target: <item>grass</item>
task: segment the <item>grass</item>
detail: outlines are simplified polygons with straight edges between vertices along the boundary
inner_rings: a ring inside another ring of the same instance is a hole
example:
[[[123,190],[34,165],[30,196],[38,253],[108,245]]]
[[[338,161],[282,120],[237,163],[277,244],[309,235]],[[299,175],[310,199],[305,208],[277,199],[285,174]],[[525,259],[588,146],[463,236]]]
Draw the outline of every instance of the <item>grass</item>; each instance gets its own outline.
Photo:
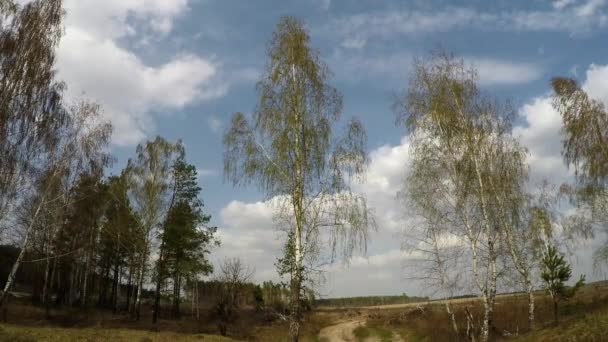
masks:
[[[576,318],[559,326],[555,327],[547,328],[526,334],[511,340],[520,342],[537,341],[546,341],[591,342],[608,341],[608,313],[603,313],[591,314]]]
[[[501,337],[506,334],[517,335],[517,341],[608,341],[608,282],[599,282],[585,286],[572,301],[562,303],[560,307],[560,315],[562,322],[559,328],[552,325],[553,315],[551,300],[542,292],[536,293],[536,309],[535,313],[537,330],[529,333],[527,318],[527,300],[525,296],[518,294],[498,297],[495,309],[493,333],[496,339],[507,341],[516,339],[512,337]],[[397,308],[369,310],[368,326],[379,326],[399,334],[406,341],[424,342],[431,341],[453,341],[466,340],[466,330],[465,307],[471,312],[475,321],[474,335],[478,335],[483,314],[481,303],[477,300],[472,300],[453,302],[453,310],[455,311],[461,337],[455,336],[450,324],[449,318],[442,303],[432,303],[420,305],[420,308]],[[361,336],[368,333],[361,330]]]
[[[52,342],[93,341],[110,341],[114,342],[125,341],[155,342],[156,341],[196,341],[223,342],[234,341],[231,339],[219,336],[200,334],[182,334],[171,332],[155,332],[139,330],[121,329],[83,328],[82,329],[72,328],[40,327],[30,327],[0,324],[0,341],[21,342],[33,342],[37,341]]]

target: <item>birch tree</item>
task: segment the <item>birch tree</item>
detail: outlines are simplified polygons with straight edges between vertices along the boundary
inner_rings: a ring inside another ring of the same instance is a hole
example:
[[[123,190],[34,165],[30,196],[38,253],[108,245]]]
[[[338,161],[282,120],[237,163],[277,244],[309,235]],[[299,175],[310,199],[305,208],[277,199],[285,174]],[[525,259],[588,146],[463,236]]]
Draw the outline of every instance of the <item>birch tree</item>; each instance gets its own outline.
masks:
[[[480,335],[481,341],[488,341],[493,327],[493,314],[500,268],[498,261],[505,246],[505,227],[520,219],[515,214],[521,203],[522,191],[526,178],[525,151],[510,135],[512,112],[509,106],[482,94],[477,85],[477,75],[475,69],[447,54],[436,54],[424,62],[416,61],[407,93],[395,102],[399,122],[403,122],[408,130],[411,145],[412,165],[407,181],[407,193],[413,203],[413,211],[422,217],[426,228],[445,227],[431,232],[441,234],[442,238],[455,237],[460,244],[467,247],[473,284],[479,292],[484,308],[484,317]]]
[[[557,77],[552,80],[553,94],[553,105],[562,118],[563,126],[561,131],[562,137],[562,153],[565,163],[575,171],[576,181],[573,186],[564,186],[564,193],[569,194],[577,209],[575,213],[569,217],[566,226],[574,236],[581,236],[585,238],[593,237],[597,234],[608,234],[608,113],[603,103],[590,97],[578,84],[574,79]],[[594,255],[596,266],[608,263],[608,240],[601,247],[596,250]]]
[[[152,243],[158,229],[162,223],[169,208],[172,179],[171,175],[173,162],[184,152],[181,143],[173,144],[159,136],[154,140],[137,146],[135,159],[129,160],[128,167],[131,185],[130,190],[135,211],[139,218],[141,231],[142,250],[138,253],[140,257],[137,278],[137,291],[135,299],[135,313],[136,319],[140,318],[142,288],[145,276]]]
[[[93,103],[83,101],[67,110],[62,122],[63,126],[58,131],[54,148],[31,162],[32,171],[37,170],[39,177],[34,182],[35,187],[30,188],[33,206],[31,210],[31,214],[24,227],[24,237],[21,243],[20,254],[15,262],[6,282],[0,301],[1,306],[12,284],[15,275],[19,267],[41,214],[52,205],[59,201],[61,210],[65,210],[71,204],[68,199],[69,194],[64,191],[57,191],[56,188],[72,189],[81,175],[88,173],[101,173],[109,161],[105,148],[109,142],[112,126],[100,118],[100,107]]]
[[[20,187],[32,183],[33,162],[42,154],[53,149],[57,141],[58,129],[63,128],[64,116],[62,102],[63,84],[55,79],[54,63],[55,59],[55,49],[61,36],[61,24],[63,13],[61,0],[33,1],[22,7],[16,6],[13,1],[5,0],[0,3],[0,158],[0,224],[10,216],[10,210],[15,208],[21,192]]]
[[[250,118],[240,112],[233,115],[231,123],[224,136],[224,168],[226,179],[236,185],[256,184],[277,206],[276,222],[288,230],[293,239],[293,254],[290,278],[291,297],[290,304],[290,340],[299,340],[302,312],[301,306],[304,278],[308,268],[321,253],[324,246],[330,257],[339,256],[346,259],[360,247],[365,247],[369,228],[373,228],[373,220],[367,207],[365,198],[351,191],[350,186],[352,179],[363,175],[367,161],[365,148],[366,138],[365,131],[360,122],[354,119],[348,122],[344,137],[336,139],[333,135],[334,124],[341,118],[342,98],[338,91],[327,83],[331,73],[322,61],[317,50],[310,47],[310,38],[302,22],[292,17],[280,19],[269,45],[267,68],[257,86],[259,100],[256,110]]]

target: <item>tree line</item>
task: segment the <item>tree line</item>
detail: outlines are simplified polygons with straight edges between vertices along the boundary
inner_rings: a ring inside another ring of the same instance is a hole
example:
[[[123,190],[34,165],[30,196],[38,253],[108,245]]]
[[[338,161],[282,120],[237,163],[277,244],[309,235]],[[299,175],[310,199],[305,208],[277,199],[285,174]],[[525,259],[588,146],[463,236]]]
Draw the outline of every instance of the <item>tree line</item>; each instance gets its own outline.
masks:
[[[137,145],[134,156],[117,175],[105,175],[115,159],[109,154],[112,125],[104,121],[101,106],[86,100],[70,102],[63,97],[67,86],[55,78],[55,50],[62,34],[62,0],[33,1],[21,6],[1,0],[0,51],[0,225],[3,235],[17,242],[2,249],[10,258],[0,299],[3,308],[16,279],[30,279],[35,299],[46,307],[47,316],[55,305],[88,308],[94,305],[128,313],[140,320],[144,298],[150,298],[154,324],[161,314],[163,297],[171,300],[171,315],[179,318],[186,290],[197,310],[201,290],[217,286],[214,306],[223,335],[242,302],[242,290],[250,288],[254,302],[279,307],[277,314],[290,322],[290,340],[299,341],[302,323],[323,273],[323,266],[339,260],[347,262],[355,252],[365,252],[369,238],[377,228],[374,211],[352,186],[364,179],[368,162],[365,127],[355,118],[341,122],[343,102],[340,92],[328,83],[332,73],[312,44],[304,23],[294,17],[281,18],[268,46],[268,63],[256,87],[259,100],[253,114],[235,113],[223,137],[225,179],[236,186],[256,185],[275,207],[274,223],[284,232],[284,247],[275,267],[285,283],[250,287],[253,271],[239,259],[227,259],[216,272],[217,283],[203,284],[200,280],[214,271],[208,255],[219,242],[203,206],[196,167],[187,161],[185,145],[159,137]],[[479,327],[471,317],[465,326],[456,319],[451,303],[444,304],[456,335],[487,341],[492,334],[496,296],[502,287],[519,287],[527,293],[529,330],[534,328],[535,292],[542,282],[554,301],[556,322],[559,302],[572,296],[585,280],[583,276],[572,288],[565,285],[573,273],[560,250],[567,238],[588,237],[605,230],[608,169],[608,116],[603,104],[589,97],[574,79],[553,78],[553,105],[563,119],[563,157],[577,172],[573,184],[535,187],[529,181],[528,151],[513,133],[516,112],[509,103],[479,89],[476,69],[448,53],[435,53],[415,61],[406,92],[395,95],[396,122],[406,128],[412,162],[403,183],[403,211],[412,218],[406,228],[406,249],[417,252],[421,278],[446,299],[472,289],[481,300],[484,308]],[[605,246],[595,253],[597,263],[608,260]],[[560,207],[566,198],[574,214],[564,215]],[[335,133],[341,123],[344,132]]]
[[[63,30],[61,24],[64,14],[61,1],[32,1],[21,7],[7,0],[2,2],[2,31],[0,36],[0,216],[3,236],[19,241],[16,247],[4,246],[5,257],[13,256],[10,266],[3,275],[0,308],[5,304],[20,268],[27,264],[35,300],[45,305],[48,315],[52,306],[80,306],[83,310],[92,305],[127,311],[139,320],[144,287],[149,281],[155,284],[154,322],[159,314],[161,290],[170,287],[174,315],[179,315],[179,307],[185,285],[213,271],[207,256],[217,241],[214,227],[209,226],[210,216],[204,212],[196,168],[187,161],[184,145],[180,142],[171,143],[160,137],[138,145],[134,156],[118,175],[106,176],[105,172],[115,159],[108,153],[112,129],[111,123],[105,122],[100,105],[87,100],[68,101],[63,97],[67,86],[56,79],[55,51]],[[124,301],[119,300],[121,291],[127,293]]]

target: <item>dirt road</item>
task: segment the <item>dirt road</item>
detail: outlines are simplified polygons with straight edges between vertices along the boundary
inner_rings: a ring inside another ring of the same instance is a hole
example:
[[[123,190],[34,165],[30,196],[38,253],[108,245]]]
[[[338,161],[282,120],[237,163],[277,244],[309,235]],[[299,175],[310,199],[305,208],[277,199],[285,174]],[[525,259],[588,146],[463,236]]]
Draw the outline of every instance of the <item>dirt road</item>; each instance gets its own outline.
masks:
[[[357,327],[365,324],[365,320],[359,319],[357,320],[353,320],[341,322],[335,325],[327,327],[321,330],[319,335],[320,339],[323,339],[330,342],[336,342],[349,341],[353,342],[356,341],[355,337],[353,332]]]
[[[355,319],[341,322],[335,325],[327,327],[321,330],[319,337],[322,341],[333,342],[353,342],[357,341],[353,332],[357,327],[365,325],[366,321],[363,319]],[[381,340],[376,336],[370,336],[363,341],[368,342],[378,342]],[[403,342],[403,339],[398,334],[393,334],[392,341],[395,342]]]

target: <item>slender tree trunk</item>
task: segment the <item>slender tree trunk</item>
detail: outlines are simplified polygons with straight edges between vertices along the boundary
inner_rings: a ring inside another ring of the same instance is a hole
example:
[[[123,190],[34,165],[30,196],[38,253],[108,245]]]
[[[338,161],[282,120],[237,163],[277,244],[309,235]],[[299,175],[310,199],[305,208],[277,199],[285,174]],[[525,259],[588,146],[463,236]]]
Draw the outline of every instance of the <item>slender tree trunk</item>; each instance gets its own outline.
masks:
[[[46,298],[45,299],[45,315],[47,320],[51,318],[50,315],[50,291],[52,290],[57,267],[57,258],[54,258],[50,277],[49,286],[45,294]]]
[[[129,267],[129,275],[127,285],[127,290],[126,307],[126,311],[130,313],[132,312],[131,309],[130,303],[132,292],[132,279],[133,267]]]
[[[532,284],[529,280],[527,285],[528,303],[528,316],[529,330],[534,330],[535,328],[535,324],[534,326],[535,320],[535,301]]]
[[[26,232],[21,248],[20,252],[16,260],[13,265],[6,282],[4,288],[0,297],[0,307],[1,309],[8,295],[8,293],[14,281],[17,271],[24,256],[26,250],[28,246],[29,240],[34,223],[37,218],[42,206],[43,200],[38,205],[38,206],[34,215],[26,230]]]
[[[42,303],[46,305],[47,298],[47,294],[49,282],[50,265],[51,261],[50,260],[49,255],[47,252],[46,259],[45,272],[44,277],[44,281],[42,293]]]
[[[196,299],[195,303],[196,307],[196,313],[197,321],[200,321],[200,317],[199,302],[200,301],[199,296],[198,283],[198,279],[196,279],[195,282],[195,293]]]
[[[448,301],[449,299],[446,298],[445,307],[452,325],[452,328],[456,337],[458,338],[459,334],[459,331],[457,323],[455,316],[455,314],[452,309],[451,306]]]
[[[113,309],[113,314],[117,313],[116,312],[116,305],[118,293],[118,284],[119,278],[118,280],[119,274],[119,265],[116,263],[114,266],[113,279],[111,297],[111,302]]]
[[[154,324],[156,324],[158,319],[160,308],[161,290],[161,286],[164,276],[164,263],[163,259],[164,249],[164,238],[161,244],[160,249],[160,253],[158,263],[158,270],[156,286],[155,297],[155,301],[152,322]]]
[[[51,231],[50,233],[51,228],[47,226],[46,233],[46,259],[45,272],[43,289],[42,294],[42,303],[45,305],[48,299],[47,295],[49,284],[49,275],[51,264],[51,258],[50,260],[52,250],[51,241]]]
[[[191,308],[191,315],[194,316],[194,284],[193,285],[192,283],[190,292]]]
[[[87,303],[87,296],[88,278],[90,263],[90,252],[87,252],[86,257],[84,272],[82,285],[81,302],[81,307],[83,310],[86,309]]]
[[[120,295],[120,290],[121,280],[122,270],[120,266],[117,266],[118,271],[115,275],[116,279],[115,292],[115,297],[114,295],[112,306],[113,304],[113,312],[114,316],[117,313],[118,309],[118,299]]]
[[[139,271],[137,283],[137,290],[136,297],[134,305],[135,305],[135,314],[136,320],[140,320],[141,308],[141,297],[144,275],[145,271],[146,257],[146,252],[143,253],[141,260],[140,269]]]
[[[178,274],[178,285],[176,291],[176,309],[175,314],[176,312],[176,317],[179,318],[180,316],[180,311],[181,291],[181,284],[182,278],[181,274]]]
[[[485,295],[484,306],[484,319],[482,328],[482,332],[481,341],[489,341],[492,337],[493,321],[494,307],[497,288],[497,280],[496,259],[493,242],[489,244],[490,269],[490,273],[488,287]]]
[[[553,298],[553,303],[554,317],[554,321],[555,325],[558,325],[559,323],[559,315],[558,306],[558,302],[556,298]]]
[[[306,146],[303,137],[303,124],[301,116],[299,99],[296,97],[294,106],[295,114],[295,123],[296,131],[294,135],[295,165],[295,173],[293,199],[292,197],[295,220],[294,249],[294,264],[292,265],[291,306],[290,339],[294,342],[299,341],[300,330],[301,310],[302,270],[303,259],[302,252],[303,211],[304,183],[304,162],[303,154]],[[295,64],[291,64],[291,69],[293,86],[298,87]]]
[[[77,268],[76,264],[73,264],[69,279],[70,279],[69,285],[68,296],[68,304],[71,308],[73,304],[74,293],[75,289],[75,278],[76,274],[75,274],[77,270],[74,268]]]

